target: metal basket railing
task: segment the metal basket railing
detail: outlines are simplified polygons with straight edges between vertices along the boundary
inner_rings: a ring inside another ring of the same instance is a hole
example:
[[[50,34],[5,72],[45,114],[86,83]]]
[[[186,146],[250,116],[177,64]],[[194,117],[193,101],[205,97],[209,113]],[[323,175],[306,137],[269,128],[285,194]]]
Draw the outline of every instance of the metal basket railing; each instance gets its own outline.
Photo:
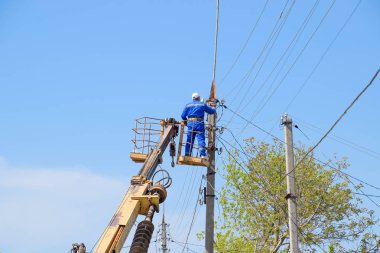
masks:
[[[200,157],[200,151],[201,147],[199,145],[198,141],[198,137],[197,135],[201,132],[197,131],[189,131],[187,127],[187,125],[186,127],[182,121],[181,125],[180,136],[178,151],[178,157],[183,156]],[[206,153],[207,153],[208,139],[208,133],[209,125],[205,123],[205,145],[204,149],[206,149]],[[185,153],[187,143],[192,151],[189,155]],[[188,134],[192,135],[193,142],[188,142]]]
[[[132,153],[148,154],[151,150],[156,148],[160,138],[164,132],[164,120],[155,118],[145,117],[135,119],[135,128],[133,128],[134,133],[134,137],[132,141],[134,145]]]

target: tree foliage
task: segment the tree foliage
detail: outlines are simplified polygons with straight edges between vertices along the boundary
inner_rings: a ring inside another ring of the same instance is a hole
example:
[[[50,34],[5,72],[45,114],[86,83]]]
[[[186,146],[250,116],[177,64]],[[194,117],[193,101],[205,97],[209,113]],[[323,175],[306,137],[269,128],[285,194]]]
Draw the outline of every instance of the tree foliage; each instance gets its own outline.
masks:
[[[230,152],[223,171],[227,182],[220,193],[219,201],[223,212],[217,224],[218,232],[216,236],[215,248],[217,252],[289,252],[289,242],[286,192],[285,167],[285,151],[284,144],[275,140],[272,145],[262,142],[258,143],[253,138],[246,141],[246,145],[243,150],[234,150]],[[321,164],[315,160],[313,153],[300,161],[307,151],[305,147],[294,149],[295,163],[298,224],[301,252],[379,252],[379,237],[371,231],[377,223],[373,211],[361,207],[362,201],[354,192],[360,190],[361,186],[351,187],[350,181],[340,172],[349,166],[346,159],[330,161],[325,164]]]

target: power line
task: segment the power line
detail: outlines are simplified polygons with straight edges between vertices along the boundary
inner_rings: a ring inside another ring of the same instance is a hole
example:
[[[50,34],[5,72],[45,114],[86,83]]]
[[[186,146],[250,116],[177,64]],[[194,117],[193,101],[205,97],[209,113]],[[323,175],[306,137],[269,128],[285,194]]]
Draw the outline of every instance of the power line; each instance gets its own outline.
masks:
[[[298,90],[296,94],[289,103],[284,111],[287,111],[290,106],[295,100],[308,82],[315,72],[332,46],[340,35],[341,33],[349,22],[361,3],[363,1],[361,0],[360,0],[354,8],[347,19],[346,19],[344,23],[334,38],[330,43],[326,49],[323,54],[320,58],[315,66]]]
[[[245,201],[249,199],[250,198],[247,198],[251,196],[245,195],[247,194],[243,191],[242,190],[238,184],[235,184],[236,187],[243,196],[246,197]],[[225,167],[226,167],[226,164],[223,158],[222,157],[222,162]],[[241,167],[244,171],[244,167],[242,167],[242,165],[238,162],[237,162],[240,168]],[[251,208],[254,208],[250,202],[248,201],[249,202],[245,202],[249,205],[251,205]],[[227,149],[227,154],[228,152],[230,156],[231,156],[231,155]],[[224,147],[226,146],[221,142]],[[253,198],[255,198],[254,195]],[[223,177],[222,174],[221,176]],[[217,193],[219,194],[218,191]],[[259,210],[258,212],[260,212]]]
[[[365,91],[370,87],[380,71],[380,68],[379,68],[369,82],[364,88],[355,98],[345,110],[339,117],[335,122],[330,128],[315,145],[306,153],[295,167],[299,164],[316,148],[327,136],[335,127],[340,121],[343,117],[348,111],[358,100]]]
[[[362,195],[367,197],[367,199],[368,199],[379,208],[380,208],[380,205],[375,202],[371,197],[371,196],[365,193],[359,188],[358,190],[360,191]],[[355,184],[347,177],[346,178],[355,188]]]
[[[357,190],[361,191],[361,193],[353,192],[355,194],[366,196],[367,198],[377,206],[380,208],[380,206],[369,197],[380,197],[380,196],[376,195],[371,195],[364,193],[360,188]],[[323,251],[326,252],[326,251],[311,238],[310,239],[315,245]],[[236,161],[239,166],[241,168],[242,168],[245,173],[248,173],[246,169],[244,169],[240,163],[235,159],[235,163]],[[346,174],[344,173],[343,173],[339,170],[334,168],[328,164],[325,164],[328,166],[333,169],[342,174]],[[303,230],[297,225],[298,228],[302,236],[304,237]],[[352,181],[347,178],[346,178],[355,188],[356,186]],[[280,209],[286,214],[286,212],[280,205]],[[324,191],[326,194],[329,187],[328,187],[324,190]],[[242,201],[239,199],[240,200],[234,199],[230,199],[233,201]],[[234,146],[226,141],[229,145],[233,147]],[[241,150],[236,150],[239,152],[241,152]],[[269,190],[268,189],[268,193],[271,194]],[[308,243],[307,245],[310,247],[311,247]],[[222,141],[221,142],[223,145],[225,147]],[[228,152],[230,156],[232,155]],[[322,169],[326,170],[323,168],[322,168]]]
[[[245,121],[246,121],[247,124],[250,124],[263,132],[272,137],[278,140],[279,140],[284,143],[284,141],[283,141],[277,137],[273,135],[273,134],[262,128],[256,124],[242,116],[235,111],[226,106],[225,105],[225,109],[229,110],[231,112],[237,116]]]
[[[344,175],[346,179],[355,189],[356,187],[356,186],[349,178],[355,179],[356,180],[362,183],[375,189],[380,190],[380,188],[370,184],[362,180],[352,176],[347,173],[342,172],[341,170],[334,167],[329,164],[329,161],[328,163],[324,163],[320,160],[316,158],[310,157],[314,160],[320,162],[320,163],[325,165],[337,172],[338,174],[343,175]],[[361,189],[359,188],[356,190],[359,190],[363,196],[367,197],[367,199],[379,208],[380,208],[380,205],[371,198],[371,195],[364,193],[365,192]],[[293,170],[302,162],[302,158],[301,160],[301,161],[297,163]],[[306,156],[304,156],[303,158],[304,160]],[[280,183],[283,179],[279,181]]]
[[[296,94],[286,108],[287,108],[291,105],[302,90],[310,79],[319,66],[330,49],[342,32],[358,8],[362,0],[360,0],[357,4],[336,35],[316,64],[311,72],[299,89]],[[257,111],[252,115],[251,120],[261,111],[263,107],[258,111]],[[283,64],[280,71],[279,71],[274,80],[275,80],[277,79],[281,71],[285,65],[286,64]],[[278,88],[282,81],[281,81],[272,94],[268,99],[266,103],[268,102],[270,98]],[[263,85],[267,82],[273,71],[272,71],[268,77],[264,82]],[[245,126],[241,131],[241,133],[246,129],[247,125],[245,125]],[[248,106],[250,102],[243,108],[243,110]],[[254,97],[253,96],[250,101],[254,101]],[[271,88],[274,83],[274,81],[273,81],[271,85]],[[287,112],[287,109],[283,110]],[[294,64],[290,67],[292,68]],[[286,77],[288,73],[284,76]],[[295,48],[293,47],[292,51]],[[276,65],[275,69],[278,66]],[[317,28],[318,29],[319,25]],[[260,88],[261,89],[262,85]]]
[[[333,7],[336,1],[337,0],[334,0],[326,12],[308,40],[297,56],[288,70],[279,82],[275,88],[266,100],[265,102],[263,101],[259,104],[261,105],[252,115],[251,119],[258,115],[270,100],[281,85],[294,67],[304,52],[306,48],[307,48],[317,32],[323,23]],[[276,76],[276,78],[273,82],[278,78]]]
[[[170,241],[175,242],[181,244],[185,244],[193,246],[202,247],[204,247],[204,245],[197,244],[187,243],[182,242],[173,240]]]
[[[184,215],[186,212],[187,207],[189,204],[192,194],[193,191],[194,193],[194,189],[196,186],[197,179],[199,176],[200,171],[198,170],[197,169],[195,173],[193,168],[190,181],[189,182],[188,187],[182,205],[181,210],[178,215],[176,223],[171,223],[174,224],[176,232],[181,235],[185,231],[180,228],[183,223],[184,219]],[[181,229],[180,231],[178,232],[179,229]]]
[[[352,178],[356,180],[373,188],[380,190],[380,188],[372,185],[362,180],[345,173],[340,170],[335,168],[327,163],[325,163],[318,159],[314,157],[310,156],[310,152],[302,158],[304,159],[308,156],[309,156],[314,160],[326,165],[332,169],[336,171],[342,175],[345,175],[347,180],[355,187],[356,185],[348,178]],[[369,195],[364,193],[361,189],[357,189],[373,203],[378,207],[380,208],[380,204],[379,206]],[[233,157],[233,158],[242,169],[247,173],[248,173],[244,167]],[[278,138],[274,136],[273,137],[275,138],[283,143],[285,142],[283,141]],[[287,174],[286,175],[277,183],[281,183],[286,176]],[[293,170],[301,163],[299,162],[294,168]],[[246,120],[245,118],[240,115],[237,116],[241,117]],[[253,124],[253,123],[249,121],[249,123]],[[258,129],[262,130],[264,129],[260,128]],[[227,149],[227,152],[231,155]],[[379,69],[377,73],[380,71],[380,69]],[[259,126],[255,125],[253,125],[257,127]],[[293,148],[296,148],[294,145]]]
[[[270,34],[264,46],[260,52],[259,55],[246,73],[240,81],[235,85],[232,90],[226,94],[232,94],[232,93],[236,88],[236,87],[240,86],[239,90],[237,92],[233,98],[232,101],[235,100],[238,95],[241,91],[248,79],[255,67],[259,60],[262,56],[265,51],[271,42],[278,29],[278,27],[277,27],[279,23],[282,18],[282,15],[286,8],[288,4],[289,0],[287,0],[286,4],[285,5]],[[293,2],[293,6],[295,1],[295,0]]]
[[[179,214],[175,222],[172,222],[172,225],[182,224],[183,219],[183,215],[182,214],[184,211],[186,204],[187,204],[186,201],[188,198],[189,192],[191,187],[190,185],[193,181],[193,176],[194,170],[191,170],[191,176],[189,177],[190,166],[187,166],[186,178],[190,178],[190,180],[186,180],[185,183],[182,184],[182,187],[180,192],[179,199],[183,200],[181,208],[176,212],[179,213]],[[182,197],[184,190],[186,184],[187,186],[187,190],[183,198]],[[170,217],[170,216],[171,215],[167,216]]]
[[[189,236],[191,232],[192,227],[194,223],[196,213],[198,205],[199,205],[199,201],[198,199],[200,195],[201,189],[203,178],[202,176],[200,183],[198,196],[194,210],[191,221],[190,227],[187,235],[185,244],[183,248],[182,253],[183,253],[187,245]]]
[[[279,69],[278,74],[281,72],[293,51],[298,41],[306,27],[311,18],[315,11],[320,1],[321,0],[317,0],[314,4],[306,17],[296,33],[293,37],[291,41],[286,49],[277,62],[275,66],[257,91],[254,96],[252,96],[250,100],[242,109],[243,110],[249,105],[260,92],[262,88],[264,88],[265,84],[267,83],[274,72],[280,64],[285,56],[288,54],[288,55],[281,66],[280,71]],[[269,89],[270,90],[273,85],[273,81]],[[277,80],[277,75],[276,78]]]
[[[232,157],[239,166],[239,167],[243,169],[243,170],[248,176],[252,178],[246,169],[232,156]],[[276,200],[276,198],[273,193],[272,194],[270,190],[270,186],[269,183],[267,187],[265,188],[269,195],[275,198]],[[327,252],[324,249],[311,238],[309,238],[314,244],[316,246],[322,250],[323,252]],[[299,230],[302,237],[304,237],[303,233],[303,229],[300,228],[297,223],[293,219],[293,221],[296,225]],[[283,209],[281,205],[279,205],[280,208],[284,213],[286,216],[287,214],[286,210]],[[223,142],[221,140],[222,145],[226,148]],[[229,155],[231,156],[227,149],[226,149]],[[264,183],[266,181],[262,180],[260,180]],[[311,247],[309,244],[305,243],[307,245],[310,247]],[[241,192],[242,192],[240,189],[238,190]],[[229,144],[229,145],[233,146],[230,144]],[[237,186],[237,185],[238,184],[234,185]],[[233,200],[236,201],[236,200],[237,199]],[[228,143],[227,140],[226,142]],[[239,149],[238,151],[240,151]],[[254,171],[253,169],[252,171]],[[250,203],[249,201],[248,203]],[[327,192],[327,189],[326,190]]]
[[[341,172],[341,174],[358,181],[359,182],[370,187],[380,191],[380,188],[371,184],[368,183],[362,180],[347,173],[341,171],[337,169],[336,168],[329,165],[326,166],[328,166],[332,169],[339,171],[340,174]],[[317,161],[321,162],[320,160],[316,159]]]
[[[364,89],[354,100],[341,116],[333,126],[330,130],[331,131],[332,129],[343,116],[352,106],[365,91],[372,83],[380,71],[380,69],[378,69],[378,70],[371,80]],[[253,123],[242,116],[233,111],[227,107],[224,108],[228,109],[235,114],[246,121],[247,123],[251,124],[269,135],[280,141],[284,144],[284,141],[272,135],[272,134]],[[380,204],[379,206],[370,196],[366,194],[360,189],[359,189],[363,195],[367,197],[370,201],[378,207],[380,208]],[[355,185],[348,177],[350,177],[355,179],[357,179],[352,176],[346,173],[343,174],[349,176],[346,178],[354,187]],[[301,160],[294,168],[293,170],[308,156],[310,155],[309,151]],[[328,165],[331,169],[335,169],[337,172],[342,173],[341,171],[329,165]],[[365,183],[365,184],[374,188],[379,189],[379,188],[372,185],[368,183]],[[277,183],[281,183],[287,175],[286,173],[285,176]],[[318,159],[314,158],[311,156],[311,158],[317,161],[322,162]],[[362,180],[358,181],[361,182],[365,182]],[[315,147],[312,149],[315,149],[316,145]],[[292,147],[295,148],[295,146]]]
[[[179,243],[173,240],[170,241],[173,242],[179,246],[182,247],[184,246]],[[187,250],[192,252],[197,253],[197,252],[191,249],[187,246],[186,247]]]
[[[265,4],[260,13],[260,14],[253,27],[249,34],[249,35],[239,53],[235,60],[224,76],[219,84],[219,88],[221,85],[225,80],[237,63],[240,58],[242,54],[246,48],[259,22],[266,8],[269,1],[270,0],[266,0]]]
[[[214,55],[213,72],[213,79],[211,80],[215,81],[216,72],[217,54],[218,40],[219,16],[219,0],[216,0],[216,28],[215,32],[214,49]]]
[[[225,128],[231,135],[240,148],[240,149],[244,154],[247,158],[253,158],[247,154],[242,146],[233,133],[229,128]],[[256,153],[257,152],[259,151],[257,150],[255,146]]]
[[[227,109],[238,116],[240,118],[247,122],[249,124],[253,126],[262,131],[268,135],[281,142],[285,144],[285,142],[279,138],[275,136],[261,127],[249,120],[239,114],[227,107],[224,107]],[[340,173],[341,173],[362,183],[366,185],[375,189],[380,190],[380,188],[370,184],[360,179],[346,173],[340,171]],[[310,156],[310,153],[309,155],[307,155],[322,164],[326,164],[326,163],[317,158]],[[339,171],[339,170],[329,165],[328,165],[331,169],[335,169]],[[293,148],[298,148],[295,146],[293,146]]]
[[[230,152],[229,152],[224,143],[224,142],[228,143],[228,142],[224,140],[221,136],[217,136],[220,142],[226,150],[229,155],[247,175],[252,181],[256,183],[260,186],[264,188],[269,194],[271,196],[274,198],[277,203],[278,199],[275,194],[273,194],[270,190],[269,183],[265,181],[257,171],[254,170],[256,169],[252,169],[251,172],[255,173],[255,175],[261,180],[258,180],[252,177],[252,176],[245,167],[249,167],[246,165],[243,166]],[[232,146],[230,143],[228,144]]]
[[[353,194],[365,196],[370,197],[380,198],[380,195],[365,194],[356,192],[353,192]]]
[[[307,78],[304,82],[299,89],[296,94],[286,108],[288,108],[293,102],[298,95],[305,86],[312,76],[328,52],[348,23],[358,8],[362,0],[360,0],[355,7],[338,32],[321,57]],[[310,40],[314,35],[330,10],[332,6],[335,2],[334,1],[325,15],[309,40],[301,51],[301,52],[297,57],[297,58],[291,67],[285,75],[284,77],[272,93],[265,103],[263,100],[260,104],[264,103],[264,105],[259,109],[255,111],[252,115],[251,120],[262,110],[278,88],[286,77],[297,61],[299,57],[303,52],[305,48],[308,44]],[[285,65],[286,64],[283,64],[280,71],[279,71],[271,85],[272,88],[272,86],[277,79],[281,71]],[[243,110],[254,100],[254,96],[250,101],[243,109]],[[264,80],[263,86],[267,81],[273,72],[273,70],[265,81]],[[247,125],[245,125],[241,131],[241,133],[246,129]],[[278,66],[276,65],[275,69]],[[280,63],[280,61],[277,62]],[[260,88],[261,89],[262,85]]]
[[[264,58],[253,80],[244,94],[242,99],[241,99],[239,104],[237,108],[241,108],[240,107],[245,100],[257,78],[260,72],[272,50],[272,49],[276,42],[292,10],[294,6],[296,1],[294,0],[291,5],[284,18],[275,32],[272,37],[268,42],[261,52],[254,65],[255,67],[256,65],[268,46],[270,45],[270,47],[267,51],[267,53]]]
[[[377,152],[367,147],[365,147],[343,138],[335,135],[331,133],[328,137],[329,138],[337,142],[352,148],[358,151],[377,159],[380,159],[380,153]],[[321,133],[325,132],[322,129],[311,124],[301,120],[293,116],[294,119],[296,119],[301,122],[302,126],[305,127],[310,130],[316,132]]]

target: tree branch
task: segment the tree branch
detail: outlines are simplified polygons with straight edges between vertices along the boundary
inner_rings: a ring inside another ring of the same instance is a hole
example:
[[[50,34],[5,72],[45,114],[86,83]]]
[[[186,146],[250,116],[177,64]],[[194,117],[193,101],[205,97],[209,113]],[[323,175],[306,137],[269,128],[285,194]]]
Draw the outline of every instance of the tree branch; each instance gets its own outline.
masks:
[[[282,235],[279,241],[273,250],[271,250],[271,253],[276,253],[282,245],[285,239],[286,239],[288,235],[287,231],[286,233],[283,234],[285,235]]]

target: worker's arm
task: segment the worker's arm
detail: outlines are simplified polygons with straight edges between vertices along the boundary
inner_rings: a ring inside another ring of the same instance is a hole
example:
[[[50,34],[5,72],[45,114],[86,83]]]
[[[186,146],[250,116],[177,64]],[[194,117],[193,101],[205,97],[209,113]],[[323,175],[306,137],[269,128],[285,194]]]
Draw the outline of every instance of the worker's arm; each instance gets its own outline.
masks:
[[[205,104],[204,108],[205,109],[203,110],[209,114],[215,114],[216,113],[216,109],[210,107],[206,104]]]
[[[188,109],[188,107],[186,106],[183,111],[181,117],[184,121],[187,121]]]

